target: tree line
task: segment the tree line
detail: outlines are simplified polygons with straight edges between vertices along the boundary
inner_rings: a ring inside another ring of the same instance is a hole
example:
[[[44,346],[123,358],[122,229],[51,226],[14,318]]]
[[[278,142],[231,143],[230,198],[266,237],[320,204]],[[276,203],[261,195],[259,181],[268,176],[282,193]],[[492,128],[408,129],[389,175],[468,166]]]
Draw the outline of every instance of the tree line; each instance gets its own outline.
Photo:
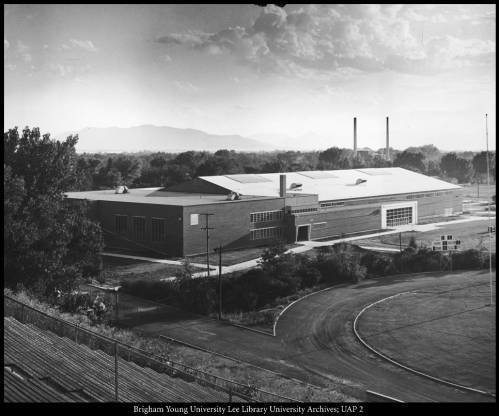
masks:
[[[383,155],[364,152],[355,155],[351,149],[332,147],[323,151],[305,152],[297,151],[275,152],[237,152],[233,150],[219,150],[213,153],[204,151],[189,151],[176,154],[160,152],[148,154],[82,154],[77,156],[76,165],[79,180],[74,190],[86,190],[109,189],[119,185],[126,185],[130,187],[167,187],[202,176],[249,173],[263,173],[360,168],[400,167],[428,175],[459,183],[484,183],[486,179],[486,152],[454,152],[444,153],[431,144],[419,147],[412,147],[402,151],[392,150],[392,161],[386,161]],[[489,157],[491,180],[495,184],[495,152],[491,152]]]
[[[407,248],[397,253],[385,253],[366,250],[352,244],[342,243],[331,246],[320,247],[316,256],[286,253],[285,243],[279,242],[263,250],[259,267],[243,272],[238,272],[222,276],[222,304],[224,313],[248,312],[271,308],[279,304],[281,299],[292,295],[303,289],[333,286],[342,283],[356,283],[368,277],[377,278],[403,273],[418,273],[432,271],[441,271],[475,269],[489,268],[488,253],[472,249],[460,252],[453,253],[451,265],[449,257],[444,253],[417,246],[415,240],[411,240]],[[218,282],[217,277],[198,279],[178,276],[176,280],[169,282],[155,281],[146,278],[123,281],[122,291],[144,298],[163,302],[203,314],[212,314],[218,311]],[[495,253],[492,253],[492,264],[495,269]]]

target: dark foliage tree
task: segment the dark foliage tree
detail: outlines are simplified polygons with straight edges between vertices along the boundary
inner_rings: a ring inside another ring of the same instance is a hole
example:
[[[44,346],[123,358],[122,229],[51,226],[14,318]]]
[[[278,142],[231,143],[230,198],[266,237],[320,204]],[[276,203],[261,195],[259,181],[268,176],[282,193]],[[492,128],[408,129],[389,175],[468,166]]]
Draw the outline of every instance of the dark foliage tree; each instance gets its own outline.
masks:
[[[457,156],[456,153],[451,152],[443,156],[440,164],[442,172],[447,176],[451,178],[455,178],[459,183],[463,183],[468,182],[471,177],[472,173],[471,168],[471,162],[468,160]]]
[[[426,169],[425,168],[424,160],[425,158],[424,154],[420,152],[415,153],[407,151],[404,151],[397,154],[392,165],[421,173],[424,173]]]
[[[78,170],[76,166],[75,145],[79,138],[71,136],[62,142],[51,140],[49,135],[41,136],[38,128],[31,129],[25,128],[20,136],[16,127],[4,133],[4,266],[5,284],[12,287],[21,284],[43,294],[48,294],[56,288],[68,289],[74,286],[79,278],[95,274],[99,271],[100,260],[98,254],[102,247],[101,228],[86,216],[87,208],[81,204],[72,204],[64,199],[63,192],[74,188],[78,183]]]

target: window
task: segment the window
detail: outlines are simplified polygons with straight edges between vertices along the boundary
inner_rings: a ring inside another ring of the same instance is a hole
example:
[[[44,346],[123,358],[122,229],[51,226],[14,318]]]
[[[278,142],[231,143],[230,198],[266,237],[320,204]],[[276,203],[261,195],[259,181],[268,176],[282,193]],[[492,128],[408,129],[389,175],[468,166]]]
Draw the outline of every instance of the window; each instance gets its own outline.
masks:
[[[389,209],[386,212],[386,221],[387,227],[393,227],[402,225],[411,224],[412,222],[412,207],[407,207],[403,208]]]
[[[199,214],[190,214],[190,225],[198,225],[199,223]]]
[[[124,215],[115,215],[115,229],[116,233],[121,234],[126,234],[127,230],[128,216]]]
[[[280,227],[271,227],[267,228],[263,228],[255,229],[250,231],[250,239],[252,240],[269,239],[273,239],[280,238],[282,234],[282,231]]]
[[[152,236],[152,241],[165,241],[166,239],[166,219],[160,218],[152,218],[151,220]]]
[[[277,221],[282,220],[284,214],[283,210],[278,210],[274,211],[269,211],[250,213],[250,222],[253,223],[260,222]]]
[[[321,208],[333,207],[337,207],[344,206],[345,204],[345,202],[341,201],[342,202],[327,201],[325,202],[320,203]]]
[[[310,208],[291,209],[293,210],[291,212],[294,214],[301,213],[314,212],[318,211],[318,208],[314,207]]]
[[[133,238],[140,241],[145,239],[145,217],[132,217],[132,224]]]

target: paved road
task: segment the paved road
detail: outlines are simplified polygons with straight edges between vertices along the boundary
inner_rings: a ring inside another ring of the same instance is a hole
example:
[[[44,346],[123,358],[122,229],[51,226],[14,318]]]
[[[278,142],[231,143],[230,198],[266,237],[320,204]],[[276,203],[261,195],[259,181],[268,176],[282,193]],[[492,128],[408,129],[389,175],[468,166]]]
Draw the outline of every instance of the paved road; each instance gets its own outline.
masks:
[[[416,289],[434,287],[451,283],[475,284],[488,281],[488,272],[468,272],[460,274],[438,274],[419,276],[393,276],[382,281],[368,280],[356,285],[346,285],[316,294],[296,303],[281,316],[276,328],[277,337],[270,337],[230,326],[213,320],[193,317],[185,319],[179,316],[163,316],[160,321],[137,326],[137,329],[156,334],[160,333],[193,344],[204,347],[301,380],[319,385],[326,385],[337,377],[359,383],[366,389],[392,396],[404,401],[450,401],[454,402],[471,401],[494,401],[489,397],[448,387],[405,371],[373,355],[355,339],[352,329],[352,322],[358,312],[367,304],[393,294]]]

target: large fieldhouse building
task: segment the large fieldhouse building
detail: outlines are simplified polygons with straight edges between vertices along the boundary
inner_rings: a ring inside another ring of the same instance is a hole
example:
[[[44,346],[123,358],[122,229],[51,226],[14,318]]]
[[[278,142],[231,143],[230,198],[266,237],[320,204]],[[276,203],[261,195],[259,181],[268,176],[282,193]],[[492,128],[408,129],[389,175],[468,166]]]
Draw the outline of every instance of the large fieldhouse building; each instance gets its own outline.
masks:
[[[320,239],[382,229],[390,229],[409,224],[416,224],[423,218],[452,215],[462,211],[462,187],[401,168],[360,169],[261,174],[244,174],[200,177],[168,188],[141,188],[122,193],[112,190],[66,193],[69,200],[90,200],[92,215],[102,224],[107,248],[131,249],[136,252],[154,251],[169,256],[176,257],[206,252],[206,219],[208,217],[210,250],[221,244],[226,250],[267,244],[280,237],[288,242]]]

